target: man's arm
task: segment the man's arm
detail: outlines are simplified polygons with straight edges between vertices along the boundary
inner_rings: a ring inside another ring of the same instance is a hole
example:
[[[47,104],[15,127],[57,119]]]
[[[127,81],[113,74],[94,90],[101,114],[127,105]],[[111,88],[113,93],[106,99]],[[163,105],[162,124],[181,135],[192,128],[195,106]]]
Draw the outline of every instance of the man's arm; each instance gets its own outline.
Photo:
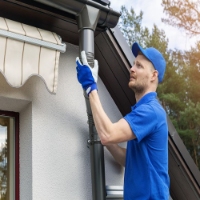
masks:
[[[97,90],[94,90],[90,92],[89,97],[91,107],[94,120],[97,131],[103,145],[113,144],[117,144],[118,143],[123,142],[134,139],[136,137],[135,136],[130,127],[128,123],[125,119],[121,119],[117,122],[116,123],[112,123],[110,119],[108,117],[103,108],[98,95]]]
[[[112,145],[107,145],[106,147],[117,162],[121,165],[125,167],[126,153],[126,149],[121,147],[117,144],[110,144]]]
[[[81,53],[81,57],[82,63],[79,58],[76,58],[76,64],[77,76],[79,83],[81,83],[82,87],[86,92],[89,97],[89,99],[95,124],[97,131],[103,145],[111,144],[115,144],[126,141],[131,140],[135,138],[135,136],[126,120],[122,118],[118,122],[114,123],[111,122],[104,110],[101,104],[97,91],[98,68],[98,61],[94,59],[94,66],[93,68],[89,65],[87,61],[86,54],[83,50]]]

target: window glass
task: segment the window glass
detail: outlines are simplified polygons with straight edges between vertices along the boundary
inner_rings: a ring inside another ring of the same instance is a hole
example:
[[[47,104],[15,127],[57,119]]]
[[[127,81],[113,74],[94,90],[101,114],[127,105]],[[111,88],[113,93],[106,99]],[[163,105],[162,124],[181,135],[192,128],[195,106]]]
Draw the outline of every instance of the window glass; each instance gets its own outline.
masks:
[[[8,179],[7,174],[8,156],[8,152],[7,135],[7,126],[5,125],[7,122],[7,120],[5,120],[3,124],[1,121],[0,127],[0,198],[1,200],[6,199],[7,193],[7,181]],[[2,121],[4,120],[0,120]],[[4,125],[1,125],[2,124]]]
[[[18,186],[19,181],[19,177],[18,154],[19,154],[18,149],[18,145],[16,145],[18,142],[18,130],[17,131],[18,123],[18,112],[16,116],[15,113],[11,112],[5,112],[0,111],[0,200],[18,200],[19,198],[19,190],[18,192],[19,184]],[[17,187],[17,192],[16,190]]]

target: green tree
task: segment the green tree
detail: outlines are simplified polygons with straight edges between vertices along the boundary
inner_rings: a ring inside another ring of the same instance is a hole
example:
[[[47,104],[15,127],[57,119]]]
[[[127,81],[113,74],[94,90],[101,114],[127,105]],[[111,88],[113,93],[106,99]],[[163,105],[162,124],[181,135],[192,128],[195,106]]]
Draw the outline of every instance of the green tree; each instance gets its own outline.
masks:
[[[164,79],[163,84],[159,85],[158,89],[159,97],[162,102],[162,104],[173,122],[174,122],[180,117],[179,112],[185,108],[186,102],[186,96],[187,90],[185,80],[185,73],[182,72],[185,64],[183,60],[183,55],[181,51],[175,50],[177,51],[170,51],[170,56],[168,60],[167,61],[167,67]]]
[[[7,139],[5,143],[1,148],[0,153],[0,200],[6,200],[7,198],[7,155],[8,157],[7,152]]]
[[[200,33],[200,14],[199,10],[200,6],[200,1],[184,0],[162,0],[162,5],[164,9],[164,13],[166,14],[168,18],[166,18],[162,19],[163,22],[173,26],[176,27],[183,29],[188,35],[192,36],[199,35]]]
[[[180,112],[180,117],[177,124],[176,128],[180,135],[183,141],[187,147],[197,166],[200,166],[200,159],[199,155],[200,151],[199,152],[200,140],[200,102],[194,103],[190,100],[189,100],[187,105],[184,110]]]
[[[125,6],[122,6],[121,9],[121,17],[120,17],[118,25],[126,40],[130,47],[135,41],[136,41],[140,43],[142,46],[143,42],[143,38],[146,37],[148,37],[149,33],[149,30],[146,28],[142,28],[141,24],[142,22],[143,14],[142,10],[139,15],[136,15],[136,14],[133,8],[130,9],[130,13]]]
[[[198,111],[199,113],[200,87],[199,81],[200,79],[200,43],[198,40],[193,48],[192,46],[189,51],[186,51],[182,54],[183,68],[179,69],[184,75],[185,97],[185,103],[186,101],[185,109],[180,113],[180,117],[177,121],[177,128],[180,135],[191,154],[195,162],[200,168],[199,153],[199,149],[200,145],[199,140],[199,125],[196,120],[197,118],[199,121]],[[200,33],[200,1],[184,0],[162,0],[162,3],[164,10],[168,17],[167,19],[162,19],[162,21],[168,24],[179,28],[183,30],[190,36],[198,36]]]
[[[133,8],[131,8],[129,12],[125,6],[121,6],[121,16],[118,25],[122,33],[130,47],[131,47],[133,43],[137,41],[143,48],[154,46],[156,48],[161,51],[161,52],[168,60],[169,54],[167,51],[168,45],[168,39],[167,39],[164,31],[163,30],[159,30],[157,26],[155,24],[151,32],[147,27],[142,27],[143,12],[141,11],[137,16]]]
[[[186,64],[186,69],[185,69],[187,88],[187,94],[188,100],[190,100],[195,103],[195,104],[199,102],[200,98],[200,86],[199,82],[200,78],[200,42],[197,42],[195,46],[191,48],[191,50],[190,51],[186,51],[184,57]]]

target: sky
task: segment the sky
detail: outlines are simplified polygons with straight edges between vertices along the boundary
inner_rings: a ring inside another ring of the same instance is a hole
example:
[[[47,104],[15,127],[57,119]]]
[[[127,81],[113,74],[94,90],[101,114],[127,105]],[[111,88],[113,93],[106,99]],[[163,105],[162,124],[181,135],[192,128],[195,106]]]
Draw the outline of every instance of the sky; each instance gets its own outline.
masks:
[[[124,5],[129,11],[132,6],[137,15],[138,13],[139,15],[140,11],[143,11],[143,16],[142,25],[145,27],[149,28],[149,30],[152,30],[153,25],[155,24],[159,27],[157,28],[164,30],[165,34],[169,41],[168,48],[170,49],[189,50],[191,46],[193,46],[194,45],[197,38],[187,36],[184,32],[184,31],[166,24],[161,21],[161,18],[167,17],[166,16],[163,12],[163,8],[161,5],[162,0],[118,0],[110,0],[111,4],[110,7],[116,11],[120,11],[121,6]]]

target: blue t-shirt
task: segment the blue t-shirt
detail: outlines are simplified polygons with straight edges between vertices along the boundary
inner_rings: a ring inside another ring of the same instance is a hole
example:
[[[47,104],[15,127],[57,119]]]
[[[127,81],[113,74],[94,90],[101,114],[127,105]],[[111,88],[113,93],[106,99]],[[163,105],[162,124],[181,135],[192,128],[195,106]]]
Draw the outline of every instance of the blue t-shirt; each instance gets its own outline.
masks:
[[[132,107],[132,111],[123,118],[129,123],[132,130],[136,137],[136,139],[127,142],[126,161],[125,167],[124,186],[124,200],[169,200],[169,186],[168,163],[168,128],[167,123],[166,114],[164,110],[156,98],[158,94],[155,92],[150,92],[144,96]]]

